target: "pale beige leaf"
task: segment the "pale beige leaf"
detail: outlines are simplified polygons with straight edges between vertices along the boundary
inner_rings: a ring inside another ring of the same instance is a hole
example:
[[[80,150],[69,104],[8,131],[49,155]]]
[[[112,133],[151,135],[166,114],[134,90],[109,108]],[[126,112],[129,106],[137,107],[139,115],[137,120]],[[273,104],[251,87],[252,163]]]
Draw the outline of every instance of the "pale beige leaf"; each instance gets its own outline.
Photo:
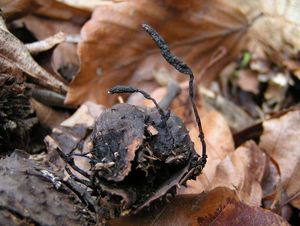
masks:
[[[233,189],[237,190],[237,193],[240,199],[245,203],[252,206],[260,206],[263,194],[262,189],[260,183],[262,179],[266,162],[266,157],[265,153],[261,151],[254,141],[248,141],[242,145],[224,159],[217,167],[215,175],[212,181],[211,181],[209,190],[219,186],[224,186]]]
[[[264,130],[259,145],[270,157],[274,159],[279,166],[281,177],[281,182],[283,186],[288,197],[290,198],[297,194],[299,197],[300,187],[300,175],[299,173],[300,155],[299,141],[300,133],[299,127],[300,123],[300,110],[292,110],[278,118],[271,119],[264,122],[263,125]],[[294,199],[298,197],[296,196]]]
[[[250,33],[252,39],[258,40],[265,45],[271,47],[275,52],[279,51],[283,53],[296,54],[300,49],[300,5],[298,0],[258,0],[254,0],[249,4],[244,4],[251,7],[253,11],[257,14],[262,13],[262,16],[255,22],[251,32]],[[240,1],[238,0],[230,0],[233,1]]]

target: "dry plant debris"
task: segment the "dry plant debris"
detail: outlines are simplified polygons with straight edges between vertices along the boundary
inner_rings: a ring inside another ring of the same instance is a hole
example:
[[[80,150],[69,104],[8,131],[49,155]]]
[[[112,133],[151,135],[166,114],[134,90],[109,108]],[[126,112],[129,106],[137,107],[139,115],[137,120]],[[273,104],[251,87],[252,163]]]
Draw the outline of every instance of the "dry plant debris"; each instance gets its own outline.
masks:
[[[300,208],[299,157],[298,138],[300,87],[299,3],[295,0],[255,0],[248,2],[237,0],[145,0],[141,1],[95,0],[90,1],[48,0],[1,0],[0,42],[0,224],[13,225],[154,225],[298,225]],[[158,45],[158,49],[140,26],[146,23],[153,27],[143,26]],[[170,45],[169,48],[155,30],[159,31]],[[183,62],[169,52],[182,57]],[[183,61],[191,67],[193,74]],[[162,60],[160,50],[166,60]],[[107,95],[108,90],[115,95]]]
[[[193,225],[210,225],[214,226],[225,225],[232,225],[237,226],[242,224],[246,226],[255,225],[285,225],[290,225],[273,212],[258,207],[252,208],[241,202],[239,200],[236,194],[231,189],[219,187],[213,190],[209,193],[196,194],[183,196],[178,196],[171,201],[166,207],[158,209],[150,214],[146,213],[142,213],[134,217],[125,217],[112,221],[109,225],[124,225],[124,226],[136,224],[143,226],[146,225],[155,225],[159,226],[168,225],[178,226]]]
[[[141,29],[140,24],[147,22],[157,29],[169,43],[175,54],[180,55],[193,69],[199,80],[205,83],[212,81],[219,70],[235,56],[243,42],[243,37],[247,29],[248,23],[244,15],[238,10],[221,1],[216,0],[208,1],[189,0],[184,2],[160,1],[128,1],[117,3],[112,2],[99,6],[93,12],[92,17],[83,27],[81,31],[81,39],[78,48],[81,65],[80,72],[72,82],[65,103],[77,105],[87,100],[110,106],[115,103],[116,97],[107,98],[105,91],[117,84],[130,84],[140,87],[141,77],[147,79],[154,68],[163,63],[160,58],[155,47]],[[199,78],[201,73],[206,75]],[[115,37],[112,42],[111,36]]]

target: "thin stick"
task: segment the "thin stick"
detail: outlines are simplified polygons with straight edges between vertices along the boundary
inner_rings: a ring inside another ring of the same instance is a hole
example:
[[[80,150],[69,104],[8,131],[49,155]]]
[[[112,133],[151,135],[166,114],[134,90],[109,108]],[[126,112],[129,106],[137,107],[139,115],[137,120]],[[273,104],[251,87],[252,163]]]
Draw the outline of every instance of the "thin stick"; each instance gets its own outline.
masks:
[[[192,104],[193,110],[195,117],[196,122],[199,130],[199,137],[202,144],[202,150],[201,163],[203,164],[203,168],[206,163],[207,156],[206,153],[206,144],[204,139],[204,135],[202,127],[201,122],[197,109],[194,99],[194,76],[192,71],[188,65],[184,63],[181,59],[171,53],[169,48],[167,44],[163,38],[150,26],[146,24],[143,24],[142,26],[146,32],[150,35],[160,49],[162,55],[168,63],[172,65],[175,69],[184,74],[185,74],[189,75],[190,79],[189,80],[189,92],[190,100]]]

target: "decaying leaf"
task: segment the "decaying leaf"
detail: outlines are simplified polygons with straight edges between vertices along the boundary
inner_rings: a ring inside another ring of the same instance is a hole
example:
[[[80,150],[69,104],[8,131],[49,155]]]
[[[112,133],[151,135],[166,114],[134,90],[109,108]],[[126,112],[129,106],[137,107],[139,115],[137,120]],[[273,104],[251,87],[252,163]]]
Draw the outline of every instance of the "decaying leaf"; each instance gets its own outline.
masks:
[[[84,25],[81,31],[81,41],[78,48],[81,64],[80,72],[73,81],[66,100],[67,104],[77,105],[86,100],[94,101],[106,105],[112,105],[115,101],[114,97],[107,98],[106,93],[109,88],[117,84],[123,84],[130,83],[135,85],[145,78],[151,78],[151,71],[160,65],[166,65],[156,53],[158,52],[152,42],[142,29],[141,24],[146,22],[159,31],[166,40],[174,53],[184,59],[203,83],[208,83],[214,79],[218,71],[236,55],[243,40],[244,35],[247,30],[248,23],[244,15],[237,9],[229,6],[223,1],[214,0],[210,1],[187,0],[183,2],[163,0],[159,1],[140,1],[110,2],[95,9],[90,20]]]
[[[49,73],[36,63],[23,43],[8,31],[2,17],[0,19],[0,54],[7,58],[11,61],[19,68],[24,72],[36,79],[42,85],[59,92],[66,92],[67,88],[65,84],[59,80]]]
[[[264,47],[262,48],[267,54],[271,55],[271,60],[281,64],[287,55],[293,56],[296,55],[300,48],[300,25],[299,21],[300,15],[300,8],[299,1],[295,0],[283,0],[279,1],[275,0],[254,0],[245,4],[240,0],[230,0],[231,3],[237,6],[251,18],[257,17],[257,20],[253,25],[250,32],[250,39],[255,41],[256,48]]]
[[[28,13],[35,11],[40,7],[49,5],[52,0],[5,0],[6,1],[1,1],[0,5],[4,16],[7,20],[12,20],[23,16],[27,14]]]
[[[263,150],[278,164],[280,172],[281,178],[280,182],[283,187],[287,197],[285,200],[281,200],[282,204],[288,201],[295,201],[291,203],[296,205],[294,207],[300,208],[299,204],[300,186],[300,176],[299,172],[300,164],[299,138],[300,134],[299,126],[300,122],[300,113],[299,109],[289,111],[280,117],[268,120],[263,123],[263,132],[259,146]]]
[[[161,226],[165,225],[180,226],[194,225],[205,226],[209,225],[212,226],[219,226],[224,225],[238,226],[242,225],[247,226],[263,226],[268,225],[281,226],[290,225],[283,219],[270,211],[257,207],[251,207],[239,201],[239,200],[235,192],[227,188],[218,187],[208,193],[189,195],[183,195],[175,197],[170,203],[156,210],[142,213],[135,216],[125,217],[112,221],[107,224],[116,226],[120,225],[124,226],[129,225],[138,225],[142,226],[151,225]]]
[[[43,40],[56,34],[63,31],[65,35],[65,41],[57,46],[54,50],[51,59],[51,68],[57,73],[61,75],[68,81],[70,81],[77,71],[79,67],[79,61],[77,53],[77,44],[68,40],[75,38],[79,36],[81,25],[77,23],[73,22],[77,16],[71,14],[70,17],[74,19],[66,20],[51,19],[33,15],[29,15],[19,20],[38,40]]]
[[[265,153],[260,150],[256,143],[252,141],[248,141],[235,150],[235,151],[227,156],[217,167],[215,175],[210,184],[209,190],[213,188],[221,186],[225,186],[231,189],[236,189],[237,194],[241,201],[251,206],[260,206],[263,195],[262,189],[260,184],[263,176],[266,162],[266,157]]]

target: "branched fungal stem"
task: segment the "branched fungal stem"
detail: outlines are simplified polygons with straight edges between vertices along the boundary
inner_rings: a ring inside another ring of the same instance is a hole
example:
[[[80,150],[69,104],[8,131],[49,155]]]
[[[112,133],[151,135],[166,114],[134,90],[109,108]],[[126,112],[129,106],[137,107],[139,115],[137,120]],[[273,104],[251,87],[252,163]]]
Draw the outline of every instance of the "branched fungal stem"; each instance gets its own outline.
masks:
[[[135,92],[141,93],[144,97],[144,98],[148,99],[152,101],[156,107],[158,111],[161,116],[161,121],[162,119],[160,126],[164,127],[166,125],[166,121],[167,121],[170,115],[169,114],[165,114],[163,110],[159,105],[154,98],[153,98],[146,92],[137,88],[129,86],[125,86],[119,85],[112,88],[108,91],[109,94],[122,93],[137,93]]]
[[[189,80],[189,94],[192,105],[192,106],[196,121],[199,131],[199,136],[202,146],[202,152],[201,161],[203,165],[203,168],[206,163],[207,156],[206,153],[206,144],[204,139],[204,135],[202,127],[201,122],[197,109],[194,99],[194,76],[192,71],[188,65],[184,63],[181,59],[171,53],[169,48],[167,44],[163,38],[150,26],[146,24],[143,24],[142,26],[146,32],[150,35],[160,49],[162,55],[168,63],[172,65],[175,69],[184,74],[185,74],[189,75],[190,79]]]
[[[76,171],[80,173],[82,175],[87,178],[90,178],[90,175],[83,170],[78,167],[75,163],[73,158],[69,155],[67,155],[61,150],[59,149],[61,148],[56,148],[56,150],[60,157],[67,163]]]

